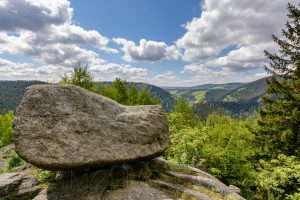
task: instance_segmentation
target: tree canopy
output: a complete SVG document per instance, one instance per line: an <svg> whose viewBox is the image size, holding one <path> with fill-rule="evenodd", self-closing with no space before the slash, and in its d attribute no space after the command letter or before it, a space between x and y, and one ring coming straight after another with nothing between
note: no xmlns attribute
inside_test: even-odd
<svg viewBox="0 0 300 200"><path fill-rule="evenodd" d="M269 65L266 65L265 68L272 76L268 83L267 95L262 98L262 107L259 111L259 118L258 122L260 126L257 131L258 141L261 143L263 155L271 153L275 156L281 153L288 155L293 155L300 156L300 10L295 5L288 4L288 17L289 19L285 27L282 31L283 37L278 37L273 35L274 42L278 44L279 49L279 53L272 53L265 51L266 56L270 61Z"/></svg>
<svg viewBox="0 0 300 200"><path fill-rule="evenodd" d="M63 84L71 84L76 85L83 88L90 90L92 90L94 85L93 82L93 77L89 71L88 70L88 65L82 65L79 63L74 66L73 71L70 76L67 76L66 74L61 78L60 83Z"/></svg>
<svg viewBox="0 0 300 200"><path fill-rule="evenodd" d="M60 84L69 84L76 85L109 98L116 101L121 104L126 105L154 105L159 103L158 99L151 94L150 92L144 89L138 89L136 85L132 85L128 86L127 81L117 78L113 81L112 85L106 84L100 84L100 87L93 81L93 77L91 73L88 69L88 65L77 64L73 69L73 71L70 76L65 75L60 79Z"/></svg>

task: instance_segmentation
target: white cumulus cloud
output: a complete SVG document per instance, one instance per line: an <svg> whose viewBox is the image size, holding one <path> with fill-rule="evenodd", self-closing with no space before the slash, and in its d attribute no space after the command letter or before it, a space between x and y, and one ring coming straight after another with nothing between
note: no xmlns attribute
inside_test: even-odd
<svg viewBox="0 0 300 200"><path fill-rule="evenodd" d="M95 30L86 30L72 22L73 12L69 1L65 0L2 0L0 6L0 53L4 54L28 56L39 63L44 66L51 65L59 65L65 67L70 67L79 62L90 64L101 64L106 62L94 51L81 46L88 46L97 48L102 51L116 53L118 50L108 47L109 39Z"/></svg>
<svg viewBox="0 0 300 200"><path fill-rule="evenodd" d="M283 0L262 1L260 0L228 0L224 1L214 0L205 0L203 7L204 9L200 17L195 18L190 22L185 25L187 31L182 38L178 39L176 43L178 47L184 49L184 59L188 61L197 61L217 57L221 51L229 47L234 46L238 48L250 45L259 45L271 41L271 34L280 34L280 31L287 19L286 15L287 11L286 10L287 2ZM258 51L261 53L263 49Z"/></svg>
<svg viewBox="0 0 300 200"><path fill-rule="evenodd" d="M94 65L90 67L91 70L97 73L113 74L121 76L135 76L144 77L148 75L148 70L144 68L134 67L133 67L130 65L121 64L111 63L104 63L106 64L98 65Z"/></svg>
<svg viewBox="0 0 300 200"><path fill-rule="evenodd" d="M169 46L166 43L162 42L153 41L142 39L140 40L139 45L137 45L132 41L127 40L123 38L114 38L113 41L118 44L123 46L122 49L124 53L123 59L130 62L131 61L156 61L165 59L168 60L177 60L181 58L181 54L180 52L175 45Z"/></svg>

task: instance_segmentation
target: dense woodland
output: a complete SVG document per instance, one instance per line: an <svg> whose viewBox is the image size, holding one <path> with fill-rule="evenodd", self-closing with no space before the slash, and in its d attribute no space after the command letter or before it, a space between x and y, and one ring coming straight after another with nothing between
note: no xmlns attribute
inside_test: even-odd
<svg viewBox="0 0 300 200"><path fill-rule="evenodd" d="M172 112L167 113L170 130L170 146L165 153L166 158L174 162L188 164L204 170L212 174L227 184L232 184L242 188L242 195L248 199L289 200L300 200L300 194L300 57L299 53L300 23L300 10L296 7L289 4L289 20L283 32L283 39L273 36L280 49L279 54L265 53L270 62L266 69L272 77L267 80L267 94L262 98L261 105L256 101L245 101L239 104L231 100L246 91L237 89L226 96L228 102L220 101L211 102L207 101L199 102L193 105L183 97L178 99ZM125 80L117 79L112 83L94 83L92 76L87 67L79 65L75 67L72 75L63 77L59 84L74 84L94 92L108 97L124 105L139 105L160 104L159 99L146 89L133 84L128 84ZM10 112L0 116L0 145L4 146L12 143L12 127L13 113ZM259 90L254 96L260 96L264 91ZM249 88L257 88L250 84ZM261 80L260 85L266 84ZM253 97L244 99L248 100Z"/></svg>
<svg viewBox="0 0 300 200"><path fill-rule="evenodd" d="M36 84L42 84L45 82L37 81L1 81L0 84L0 113L4 113L10 111L15 111L15 110L19 104L25 92L25 89L29 86Z"/></svg>

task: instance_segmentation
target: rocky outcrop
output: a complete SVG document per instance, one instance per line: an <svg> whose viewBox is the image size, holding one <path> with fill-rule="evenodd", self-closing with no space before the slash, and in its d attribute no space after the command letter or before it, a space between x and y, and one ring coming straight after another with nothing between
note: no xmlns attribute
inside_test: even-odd
<svg viewBox="0 0 300 200"><path fill-rule="evenodd" d="M244 200L238 193L238 188L227 186L211 175L199 169L184 165L173 164L157 155L162 154L168 144L168 127L163 111L157 106L123 106L113 101L75 86L40 85L29 87L16 113L14 124L15 149L23 159L29 162L25 165L13 168L14 173L0 174L0 198L17 199L52 200L69 200L73 199L80 200L142 200L175 199L224 200L233 199ZM56 171L56 177L51 173L50 179L41 179L45 171L37 168L33 165ZM45 189L41 191L41 187L35 177L30 174L37 176ZM9 152L13 147L0 150L0 152Z"/></svg>
<svg viewBox="0 0 300 200"><path fill-rule="evenodd" d="M160 190L149 185L148 183L140 181L135 181L131 180L126 182L126 187L115 190L109 190L105 192L101 199L106 200L155 200L159 200L168 199L170 200L175 198L169 193L163 190Z"/></svg>
<svg viewBox="0 0 300 200"><path fill-rule="evenodd" d="M107 98L76 86L40 85L28 87L20 105L17 110L14 122L14 134L16 149L17 153L25 160L30 163L45 169L56 170L61 170L79 168L104 166L155 157L161 154L168 145L168 128L164 113L160 107L156 106L123 106Z"/></svg>
<svg viewBox="0 0 300 200"><path fill-rule="evenodd" d="M199 169L191 167L188 165L177 165L170 162L161 157L150 160L150 167L153 169L158 169L162 174L159 180L150 180L151 184L170 191L175 191L186 194L193 197L204 200L211 200L216 199L217 196L221 198L241 200L246 200L237 193L238 188L233 186L229 187L211 175ZM215 191L216 196L209 196L212 194L206 194L202 192L202 188L208 189L210 191ZM195 189L195 188L199 187L200 191Z"/></svg>
<svg viewBox="0 0 300 200"><path fill-rule="evenodd" d="M138 161L130 164L122 165L116 165L105 168L78 170L60 171L55 183L46 190L40 193L34 200L45 200L49 199L58 200L64 200L75 199L82 200L86 199L93 200L142 200L147 199L151 200L166 199L174 200L179 199L197 199L201 200L228 199L245 200L241 196L224 184L215 178L209 178L203 174L201 170L195 170L186 165L175 165L161 158L157 158L149 161ZM163 161L165 166L169 166L167 172L165 168L160 168Z"/></svg>
<svg viewBox="0 0 300 200"><path fill-rule="evenodd" d="M190 189L184 186L179 184L169 183L164 181L158 180L152 180L151 183L166 190L178 192L183 193L187 195L191 196L200 200L212 200L214 199L205 194L196 190Z"/></svg>
<svg viewBox="0 0 300 200"><path fill-rule="evenodd" d="M8 199L16 199L20 200L24 199L25 200L30 199L36 196L41 190L41 189L36 178L32 175L27 174L23 173L7 173L5 174L0 174L0 197L5 197Z"/></svg>

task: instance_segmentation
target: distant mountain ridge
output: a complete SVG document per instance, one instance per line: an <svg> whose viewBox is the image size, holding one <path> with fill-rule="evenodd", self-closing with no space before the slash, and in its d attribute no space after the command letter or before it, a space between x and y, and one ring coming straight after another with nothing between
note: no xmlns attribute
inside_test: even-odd
<svg viewBox="0 0 300 200"><path fill-rule="evenodd" d="M222 88L233 89L241 86L245 83L241 83L237 82L236 83L232 83L218 84L212 84L214 83L199 85L188 87L182 87L162 86L161 88L165 89L166 90L195 90L210 89L218 87L224 87Z"/></svg>
<svg viewBox="0 0 300 200"><path fill-rule="evenodd" d="M267 83L267 78L263 78L252 82L246 83L237 83L215 84L209 84L199 85L191 87L163 87L177 98L182 96L194 103L205 101L209 101L240 102L245 102L258 101L266 93Z"/></svg>
<svg viewBox="0 0 300 200"><path fill-rule="evenodd" d="M223 101L228 102L243 102L260 101L260 98L266 94L267 83L267 79L269 78L264 78L251 82L247 83L233 90L228 93L223 97Z"/></svg>
<svg viewBox="0 0 300 200"><path fill-rule="evenodd" d="M128 87L134 84L137 85L138 89L143 89L147 90L157 97L161 103L163 108L168 112L172 111L176 101L179 97L183 96L192 103L211 102L215 102L217 107L234 107L234 103L239 103L239 107L244 104L248 108L250 104L257 107L261 97L266 93L267 84L266 82L267 78L264 78L248 83L237 83L215 84L207 84L190 87L164 87L165 89L150 84L138 82L128 82ZM39 81L0 81L0 114L11 110L15 111L21 100L26 88L31 85L40 84L46 84L45 82ZM112 82L98 82L96 83L112 84Z"/></svg>
<svg viewBox="0 0 300 200"><path fill-rule="evenodd" d="M25 92L26 88L32 85L39 84L45 84L45 82L39 81L0 81L0 113L4 113L10 111L15 111L21 100Z"/></svg>

